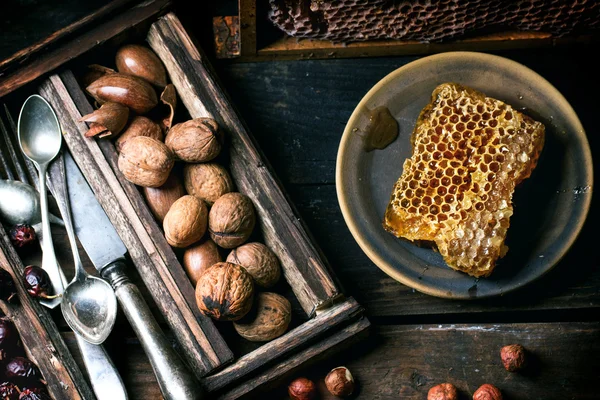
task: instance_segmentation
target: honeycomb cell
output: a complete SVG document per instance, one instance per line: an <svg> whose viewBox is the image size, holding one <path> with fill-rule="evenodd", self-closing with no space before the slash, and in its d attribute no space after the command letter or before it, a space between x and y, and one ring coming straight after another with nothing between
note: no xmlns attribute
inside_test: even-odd
<svg viewBox="0 0 600 400"><path fill-rule="evenodd" d="M436 189L438 196L444 196L447 192L447 191L446 187L442 186L441 186Z"/></svg>
<svg viewBox="0 0 600 400"><path fill-rule="evenodd" d="M415 197L420 198L421 198L425 195L425 191L422 189L420 188L415 191Z"/></svg>
<svg viewBox="0 0 600 400"><path fill-rule="evenodd" d="M406 208L409 207L410 203L410 202L407 198L401 200L400 205L402 208Z"/></svg>
<svg viewBox="0 0 600 400"><path fill-rule="evenodd" d="M418 207L421 203L421 202L420 198L416 197L412 199L411 204L416 207Z"/></svg>
<svg viewBox="0 0 600 400"><path fill-rule="evenodd" d="M408 198L412 198L413 196L414 195L412 190L410 189L409 189L405 191L405 196Z"/></svg>

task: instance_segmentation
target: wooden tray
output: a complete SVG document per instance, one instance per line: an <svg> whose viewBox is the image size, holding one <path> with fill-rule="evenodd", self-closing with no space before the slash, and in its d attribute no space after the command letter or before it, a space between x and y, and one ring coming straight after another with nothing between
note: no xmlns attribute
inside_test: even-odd
<svg viewBox="0 0 600 400"><path fill-rule="evenodd" d="M98 35L112 34L102 46L90 46L100 53L115 49L123 42L146 40L162 60L183 104L191 117L211 117L217 120L228 136L229 169L238 190L251 198L257 210L260 230L265 243L276 253L281 262L285 279L291 288L306 321L282 336L236 359L233 352L213 322L200 313L195 303L194 289L137 187L124 179L117 167L117 153L111 141L83 138L87 125L77 121L93 109L68 66L35 85L40 93L50 102L59 117L67 146L127 248L132 262L152 296L157 307L176 337L182 355L208 391L218 398L239 398L266 388L318 357L352 343L365 333L370 324L354 299L344 296L329 267L288 200L268 163L264 158L221 87L203 51L195 45L175 15L170 13L155 20L163 11L164 0L152 13L134 21L121 18L122 29L112 20L106 23L110 28L94 27ZM88 46L92 39L88 32L83 46ZM75 62L84 63L87 54ZM21 82L32 79L29 74ZM31 92L31 85L22 91Z"/></svg>

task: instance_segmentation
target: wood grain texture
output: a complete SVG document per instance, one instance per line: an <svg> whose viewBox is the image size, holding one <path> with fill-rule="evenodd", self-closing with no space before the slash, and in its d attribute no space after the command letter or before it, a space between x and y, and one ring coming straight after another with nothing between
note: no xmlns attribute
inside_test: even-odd
<svg viewBox="0 0 600 400"><path fill-rule="evenodd" d="M594 197L586 225L569 253L550 273L522 290L495 299L472 301L456 301L439 299L422 294L391 279L376 267L356 244L345 223L338 205L335 187L335 163L341 134L353 110L367 91L388 73L416 59L416 57L385 58L267 63L219 64L219 75L263 151L278 173L293 202L334 268L345 289L374 317L415 316L449 314L581 309L597 309L600 305L600 254L595 251L595 227L599 221L598 198ZM597 113L589 94L600 91L600 78L592 65L586 62L589 48L582 46L568 49L505 52L500 54L531 68L549 80L570 102L588 132L593 132ZM588 139L593 152L600 147L599 135L589 134ZM400 174L402 160L398 160ZM594 172L600 172L597 164Z"/></svg>
<svg viewBox="0 0 600 400"><path fill-rule="evenodd" d="M68 61L77 57L101 43L120 33L125 29L136 26L162 13L170 6L171 0L149 0L117 15L105 23L95 27L80 35L76 40L76 44L68 42L36 58L29 63L16 70L5 75L0 75L0 98L5 95L58 67Z"/></svg>
<svg viewBox="0 0 600 400"><path fill-rule="evenodd" d="M3 313L13 321L18 331L28 356L39 368L47 384L47 388L55 400L83 399L95 399L93 394L85 380L83 375L61 337L56 325L47 310L27 294L22 279L24 267L18 255L15 251L4 229L0 223L0 267L11 273L18 290L18 302L13 305L0 300L0 307Z"/></svg>
<svg viewBox="0 0 600 400"><path fill-rule="evenodd" d="M250 197L256 208L259 218L259 226L264 236L265 244L275 252L280 259L286 280L290 283L298 299L309 316L313 315L319 307L327 306L342 293L329 273L327 265L300 221L282 190L272 170L254 143L253 139L220 86L205 55L194 44L174 14L167 14L151 26L147 39L150 45L163 61L174 85L192 117L213 117L228 135L230 152L230 170L239 191Z"/></svg>
<svg viewBox="0 0 600 400"><path fill-rule="evenodd" d="M205 318L197 318L179 289L154 243L136 212L120 182L114 173L95 140L82 137L87 129L85 123L76 122L81 118L81 114L60 77L54 74L42 84L40 91L53 107L59 118L64 133L64 138L74 158L125 245L133 262L159 309L176 336L183 350L181 355L192 367L193 372L200 377L222 364L220 357L227 361L233 357L212 325L212 321ZM71 89L75 84L74 77L70 79Z"/></svg>

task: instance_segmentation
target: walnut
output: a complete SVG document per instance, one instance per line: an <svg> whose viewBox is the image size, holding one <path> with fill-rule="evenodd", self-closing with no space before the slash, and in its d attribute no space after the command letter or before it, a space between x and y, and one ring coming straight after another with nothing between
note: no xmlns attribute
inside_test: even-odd
<svg viewBox="0 0 600 400"><path fill-rule="evenodd" d="M326 376L325 381L326 386L329 392L335 396L340 397L345 397L350 396L354 392L355 386L354 378L350 372L346 367L337 367L330 371L328 375Z"/></svg>
<svg viewBox="0 0 600 400"><path fill-rule="evenodd" d="M427 400L458 400L458 392L455 386L449 383L443 383L433 387L429 390Z"/></svg>
<svg viewBox="0 0 600 400"><path fill-rule="evenodd" d="M164 219L163 224L166 239L171 246L181 248L186 247L200 240L206 231L208 210L206 205L202 200L190 195L186 195L174 202Z"/></svg>
<svg viewBox="0 0 600 400"><path fill-rule="evenodd" d="M165 140L165 144L173 151L178 158L184 161L192 163L206 162L212 160L221 152L222 134L215 120L208 118L197 118L183 123L177 124L170 129Z"/></svg>
<svg viewBox="0 0 600 400"><path fill-rule="evenodd" d="M209 230L212 240L221 247L229 249L239 246L247 240L251 234L256 222L254 207L250 199L246 196L236 192L232 192L221 196L213 205L209 213Z"/></svg>
<svg viewBox="0 0 600 400"><path fill-rule="evenodd" d="M507 371L512 372L517 371L523 369L526 365L525 350L523 346L519 344L514 344L512 345L508 345L503 347L500 352L503 365Z"/></svg>
<svg viewBox="0 0 600 400"><path fill-rule="evenodd" d="M208 268L217 263L223 261L216 244L211 239L207 239L185 250L183 257L183 265L187 274L195 287L200 277Z"/></svg>
<svg viewBox="0 0 600 400"><path fill-rule="evenodd" d="M473 396L473 400L502 400L502 396L499 389L494 386L490 384L484 384L479 387L476 391Z"/></svg>
<svg viewBox="0 0 600 400"><path fill-rule="evenodd" d="M278 294L265 292L258 295L257 305L255 313L250 313L243 319L234 324L235 330L244 338L250 341L259 342L263 342L268 341L280 336L285 333L291 320L291 304L286 298Z"/></svg>
<svg viewBox="0 0 600 400"><path fill-rule="evenodd" d="M115 146L118 152L121 152L123 147L127 141L134 137L143 136L147 136L162 142L164 136L160 126L148 118L143 116L135 116L131 121L123 133L119 136L115 142Z"/></svg>
<svg viewBox="0 0 600 400"><path fill-rule="evenodd" d="M210 317L216 320L227 321L233 321L238 320L248 313L252 307L254 287L251 276L240 266L230 263L224 262L220 262L207 269L197 282L196 291L196 302L201 312Z"/></svg>
<svg viewBox="0 0 600 400"><path fill-rule="evenodd" d="M245 244L231 251L227 258L227 262L231 262L243 266L249 274L253 277L256 284L261 287L268 288L276 284L280 277L281 273L279 261L276 256L268 247L260 243L255 242Z"/></svg>
<svg viewBox="0 0 600 400"><path fill-rule="evenodd" d="M218 164L212 163L206 163L204 164L186 164L184 168L184 182L187 192L206 201L209 206L212 206L219 197L234 190L234 186L231 177L225 168Z"/></svg>
<svg viewBox="0 0 600 400"><path fill-rule="evenodd" d="M118 160L118 167L128 181L140 186L149 187L157 187L163 185L166 181L174 165L174 158L172 153L162 142L145 136L138 136L127 141L121 150Z"/></svg>
<svg viewBox="0 0 600 400"><path fill-rule="evenodd" d="M310 380L306 378L302 377L298 378L291 382L288 388L288 393L291 399L292 400L312 400L316 398L317 394L317 390L315 384Z"/></svg>

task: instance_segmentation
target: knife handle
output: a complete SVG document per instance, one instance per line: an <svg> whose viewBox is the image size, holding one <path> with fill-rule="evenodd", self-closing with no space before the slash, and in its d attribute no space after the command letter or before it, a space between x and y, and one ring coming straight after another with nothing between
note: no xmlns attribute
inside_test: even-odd
<svg viewBox="0 0 600 400"><path fill-rule="evenodd" d="M188 370L181 359L173 350L155 319L137 287L130 282L124 271L126 267L122 260L118 260L103 268L102 275L113 287L120 304L127 318L134 330L151 364L155 374L161 391L166 400L198 400L203 398L202 388L196 379Z"/></svg>

